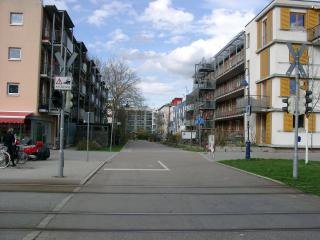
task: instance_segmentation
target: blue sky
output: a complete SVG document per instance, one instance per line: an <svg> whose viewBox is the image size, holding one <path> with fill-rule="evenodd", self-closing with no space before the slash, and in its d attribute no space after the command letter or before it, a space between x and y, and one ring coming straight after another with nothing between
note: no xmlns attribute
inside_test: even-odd
<svg viewBox="0 0 320 240"><path fill-rule="evenodd" d="M240 31L244 29L245 25L265 6L271 1L268 0L151 0L44 0L44 4L56 4L59 9L67 9L75 25L74 33L77 39L85 42L91 56L96 56L104 60L113 57L119 58L127 62L137 73L141 80L140 87L146 99L146 104L152 107L159 107L175 97L183 97L192 90L192 75L194 71L194 64L198 62L203 58L209 58L213 56Z"/></svg>

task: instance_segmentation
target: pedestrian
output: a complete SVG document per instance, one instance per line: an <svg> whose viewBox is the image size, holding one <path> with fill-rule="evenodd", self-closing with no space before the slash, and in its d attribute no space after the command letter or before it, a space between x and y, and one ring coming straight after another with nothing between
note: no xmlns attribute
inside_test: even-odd
<svg viewBox="0 0 320 240"><path fill-rule="evenodd" d="M15 152L15 139L14 135L13 130L12 128L9 128L6 135L4 137L4 144L7 148L7 152L9 153L11 159L12 165L12 166L16 166L15 162L14 164Z"/></svg>

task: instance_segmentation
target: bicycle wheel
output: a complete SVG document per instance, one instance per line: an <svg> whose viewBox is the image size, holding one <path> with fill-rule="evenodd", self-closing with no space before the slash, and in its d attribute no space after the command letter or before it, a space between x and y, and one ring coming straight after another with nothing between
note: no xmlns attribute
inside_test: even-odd
<svg viewBox="0 0 320 240"><path fill-rule="evenodd" d="M28 154L25 153L25 152L21 152L18 154L18 158L16 159L16 163L20 163L24 164L28 159Z"/></svg>
<svg viewBox="0 0 320 240"><path fill-rule="evenodd" d="M10 161L10 155L6 152L0 152L0 168L5 168L9 165Z"/></svg>

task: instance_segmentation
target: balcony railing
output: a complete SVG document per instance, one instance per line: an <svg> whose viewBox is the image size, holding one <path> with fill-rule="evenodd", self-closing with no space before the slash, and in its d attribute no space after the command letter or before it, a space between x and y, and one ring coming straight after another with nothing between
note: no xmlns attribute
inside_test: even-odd
<svg viewBox="0 0 320 240"><path fill-rule="evenodd" d="M228 82L221 85L215 90L214 95L215 93L215 98L218 98L224 95L230 94L235 91L245 89L243 88L245 87L241 86L241 82L244 78L244 76L240 76L233 80L229 81Z"/></svg>
<svg viewBox="0 0 320 240"><path fill-rule="evenodd" d="M235 116L243 113L243 109L242 108L238 108L235 106L230 107L232 108L222 109L220 108L215 111L215 118L225 118Z"/></svg>
<svg viewBox="0 0 320 240"><path fill-rule="evenodd" d="M269 107L270 109L270 97L266 96L251 96L250 99L251 111L254 112L261 112L266 111ZM248 104L248 98L246 95L246 97L238 99L237 102L237 109L241 109L243 113L244 111L245 113L245 109Z"/></svg>
<svg viewBox="0 0 320 240"><path fill-rule="evenodd" d="M194 111L195 107L195 105L193 104L188 105L186 107L186 111Z"/></svg>
<svg viewBox="0 0 320 240"><path fill-rule="evenodd" d="M199 102L199 109L215 109L216 107L215 101L211 101L209 100L207 101L203 101Z"/></svg>
<svg viewBox="0 0 320 240"><path fill-rule="evenodd" d="M203 90L214 90L215 88L215 83L211 82L207 81L209 82L200 83L202 84L197 84L195 85L198 89Z"/></svg>
<svg viewBox="0 0 320 240"><path fill-rule="evenodd" d="M42 64L41 67L40 74L45 76L49 76L50 74L50 64L44 63L46 64Z"/></svg>
<svg viewBox="0 0 320 240"><path fill-rule="evenodd" d="M224 62L224 63L219 65L219 66L215 72L215 77L218 77L223 74L227 72L231 69L238 65L244 61L244 50L241 50L240 52Z"/></svg>
<svg viewBox="0 0 320 240"><path fill-rule="evenodd" d="M320 25L318 25L312 28L307 30L307 37L308 41L312 42L313 41L319 38L320 36Z"/></svg>
<svg viewBox="0 0 320 240"><path fill-rule="evenodd" d="M185 120L184 124L186 125L184 126L191 126L189 127L194 126L195 126L195 124L194 120Z"/></svg>
<svg viewBox="0 0 320 240"><path fill-rule="evenodd" d="M215 128L215 121L213 120L205 120L203 126L202 124L202 128L207 129L211 129Z"/></svg>

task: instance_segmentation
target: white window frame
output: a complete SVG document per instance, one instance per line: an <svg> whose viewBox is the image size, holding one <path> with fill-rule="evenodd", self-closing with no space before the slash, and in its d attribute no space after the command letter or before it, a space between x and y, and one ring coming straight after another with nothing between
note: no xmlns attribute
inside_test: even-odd
<svg viewBox="0 0 320 240"><path fill-rule="evenodd" d="M18 83L8 82L7 85L7 95L10 96L19 96L20 94L20 84ZM18 93L10 93L9 91L9 87L12 85L18 86Z"/></svg>
<svg viewBox="0 0 320 240"><path fill-rule="evenodd" d="M8 50L8 60L13 61L20 61L22 57L22 49L17 47L9 47ZM10 58L10 50L12 49L20 49L20 57L18 58Z"/></svg>
<svg viewBox="0 0 320 240"><path fill-rule="evenodd" d="M11 12L10 15L10 25L13 26L22 26L24 21L24 18L23 13L19 12ZM22 16L22 21L20 23L16 23L12 22L12 17L14 14L18 15L18 14Z"/></svg>

